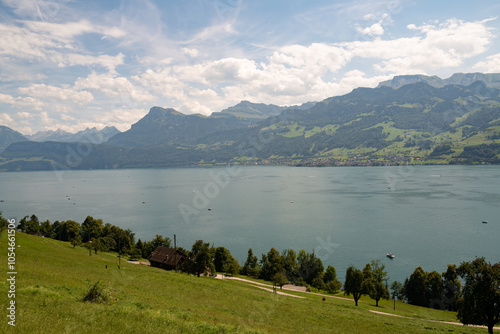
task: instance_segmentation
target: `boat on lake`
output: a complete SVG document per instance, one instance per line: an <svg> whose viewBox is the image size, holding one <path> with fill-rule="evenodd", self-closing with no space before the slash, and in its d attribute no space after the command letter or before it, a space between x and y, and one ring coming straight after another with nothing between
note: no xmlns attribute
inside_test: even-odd
<svg viewBox="0 0 500 334"><path fill-rule="evenodd" d="M387 257L392 259L396 257L395 256L393 253L387 253L387 255L386 253Z"/></svg>

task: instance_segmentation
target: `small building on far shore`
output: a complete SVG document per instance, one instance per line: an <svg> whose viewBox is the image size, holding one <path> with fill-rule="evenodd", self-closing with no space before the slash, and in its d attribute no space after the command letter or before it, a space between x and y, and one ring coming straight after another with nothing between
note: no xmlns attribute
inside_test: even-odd
<svg viewBox="0 0 500 334"><path fill-rule="evenodd" d="M151 266L168 270L175 270L177 264L177 269L180 269L181 265L187 260L189 260L188 256L184 253L180 251L175 249L162 246L158 246L151 254L148 258Z"/></svg>

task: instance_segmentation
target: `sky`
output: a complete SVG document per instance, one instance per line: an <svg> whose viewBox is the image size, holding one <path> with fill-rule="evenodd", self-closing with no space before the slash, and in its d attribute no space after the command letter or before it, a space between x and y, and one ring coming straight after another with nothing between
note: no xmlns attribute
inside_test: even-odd
<svg viewBox="0 0 500 334"><path fill-rule="evenodd" d="M467 1L371 0L365 1L285 0L165 0L161 1L43 0L0 0L0 123L24 134L60 129L72 132L94 127L115 126L122 132L146 115L152 106L173 108L184 113L209 115L246 100L253 102L289 106L345 94L358 87L376 87L378 83L398 75L411 74L436 75L444 79L458 72L500 73L500 4L497 0Z"/></svg>

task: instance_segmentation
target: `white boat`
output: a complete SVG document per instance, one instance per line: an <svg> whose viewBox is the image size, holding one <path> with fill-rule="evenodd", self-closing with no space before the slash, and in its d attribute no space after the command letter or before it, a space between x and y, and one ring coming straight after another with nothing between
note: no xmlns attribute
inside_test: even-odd
<svg viewBox="0 0 500 334"><path fill-rule="evenodd" d="M388 253L386 254L387 256L388 257L392 259L395 258L395 255L392 253Z"/></svg>

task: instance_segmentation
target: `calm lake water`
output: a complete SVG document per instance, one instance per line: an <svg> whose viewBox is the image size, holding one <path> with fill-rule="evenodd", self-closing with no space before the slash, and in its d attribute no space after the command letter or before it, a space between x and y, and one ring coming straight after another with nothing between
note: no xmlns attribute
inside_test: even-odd
<svg viewBox="0 0 500 334"><path fill-rule="evenodd" d="M150 240L157 234L170 237L176 234L178 245L188 249L198 239L228 248L242 264L250 247L258 257L271 248L315 251L325 265L336 266L339 279L343 282L346 269L351 263L360 268L373 259L380 259L386 266L391 280L404 281L418 265L427 271L445 272L447 264L473 260L477 256L484 256L490 262L500 262L500 166L349 167L341 168L307 168L257 166L247 167L68 171L61 175L51 172L0 173L0 209L5 217L19 219L26 215L36 214L42 220L75 220L81 223L88 215L135 232L137 239ZM390 251L397 257L392 260L385 256Z"/></svg>

